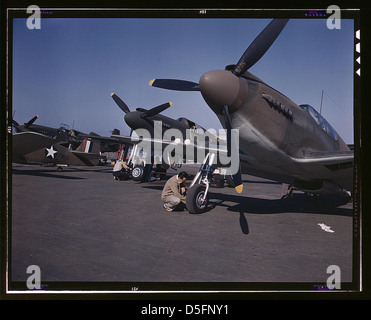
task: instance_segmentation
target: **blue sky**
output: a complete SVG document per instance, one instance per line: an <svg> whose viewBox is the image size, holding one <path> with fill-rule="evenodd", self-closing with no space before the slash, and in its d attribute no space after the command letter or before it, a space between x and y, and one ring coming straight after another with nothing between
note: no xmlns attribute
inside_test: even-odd
<svg viewBox="0 0 371 320"><path fill-rule="evenodd" d="M93 131L107 137L115 127L123 134L129 134L129 129L122 119L124 115L111 98L111 91L121 97L132 110L138 107L149 108L172 100L173 106L162 114L175 118L184 116L207 128L221 129L219 121L198 92L174 92L150 87L148 83L152 78L174 78L198 82L201 75L208 70L223 69L226 65L236 63L244 51L271 19L159 19L41 18L41 29L27 30L26 19L13 19L13 110L16 121L23 124L37 114L39 118L36 124L58 127L62 122L86 133ZM353 20L341 20L341 29L328 30L325 19L291 19L270 49L249 71L257 76L299 104L310 104L319 111L322 89L324 93L322 113L347 143L353 143L353 47L354 31Z"/></svg>

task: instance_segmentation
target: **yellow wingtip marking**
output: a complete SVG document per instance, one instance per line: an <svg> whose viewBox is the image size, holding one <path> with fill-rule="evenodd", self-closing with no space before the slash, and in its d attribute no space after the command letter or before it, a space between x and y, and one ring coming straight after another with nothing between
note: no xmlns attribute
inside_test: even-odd
<svg viewBox="0 0 371 320"><path fill-rule="evenodd" d="M169 102L170 106L172 106L173 102Z"/></svg>
<svg viewBox="0 0 371 320"><path fill-rule="evenodd" d="M111 95L112 96L115 94L112 92Z"/></svg>
<svg viewBox="0 0 371 320"><path fill-rule="evenodd" d="M235 189L237 192L238 193L242 193L243 189L243 184L240 185L235 187Z"/></svg>
<svg viewBox="0 0 371 320"><path fill-rule="evenodd" d="M149 82L150 86L152 86L155 80L156 79L153 79Z"/></svg>

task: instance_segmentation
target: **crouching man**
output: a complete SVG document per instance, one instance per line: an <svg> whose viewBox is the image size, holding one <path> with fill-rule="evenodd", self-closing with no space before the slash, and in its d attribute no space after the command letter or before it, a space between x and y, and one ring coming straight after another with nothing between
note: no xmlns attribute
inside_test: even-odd
<svg viewBox="0 0 371 320"><path fill-rule="evenodd" d="M113 169L113 175L115 180L125 180L129 179L130 175L131 168L124 162L122 162L124 161L120 159L118 160L117 160Z"/></svg>
<svg viewBox="0 0 371 320"><path fill-rule="evenodd" d="M174 210L181 210L185 209L186 199L186 189L183 183L188 179L188 175L184 170L177 175L174 176L167 181L162 191L161 198L164 202L163 207L167 212L171 212Z"/></svg>

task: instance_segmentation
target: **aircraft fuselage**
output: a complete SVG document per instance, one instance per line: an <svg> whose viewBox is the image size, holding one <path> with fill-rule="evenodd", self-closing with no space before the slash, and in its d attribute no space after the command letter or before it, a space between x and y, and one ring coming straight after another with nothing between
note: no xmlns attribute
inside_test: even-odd
<svg viewBox="0 0 371 320"><path fill-rule="evenodd" d="M223 106L227 105L229 109L232 127L239 130L239 146L242 172L274 180L295 184L295 181L315 181L333 180L334 173L326 168L316 174L303 165L299 165L294 159L304 159L311 153L339 151L349 151L348 147L338 134L325 121L322 127L308 111L296 104L287 97L247 71L243 76L237 77L227 70L218 70L205 73L200 80L200 90L207 104L215 112L224 128L226 128L222 110ZM336 173L341 179L341 172ZM348 190L351 189L351 185L347 184Z"/></svg>

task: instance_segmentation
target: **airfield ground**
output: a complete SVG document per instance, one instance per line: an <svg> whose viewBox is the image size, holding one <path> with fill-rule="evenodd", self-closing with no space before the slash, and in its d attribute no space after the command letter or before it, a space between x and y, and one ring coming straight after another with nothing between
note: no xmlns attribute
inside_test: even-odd
<svg viewBox="0 0 371 320"><path fill-rule="evenodd" d="M237 194L233 188L212 188L210 194L210 209L203 214L191 214L186 211L169 213L164 211L160 197L165 181L155 181L151 183L139 183L132 181L114 181L111 166L69 168L57 173L56 168L14 164L11 178L10 245L9 266L10 288L26 288L27 266L38 265L41 271L41 283L48 283L48 289L66 287L123 290L167 290L212 290L297 289L314 290L319 285L325 285L328 277L327 268L331 265L340 266L342 283L349 283L353 280L353 204L334 197L319 197L317 202L298 191L294 191L294 199L280 200L281 184L243 174L244 189L242 194ZM181 168L193 174L198 171L196 166L186 165ZM326 232L320 225L330 227ZM169 175L177 173L169 169Z"/></svg>

